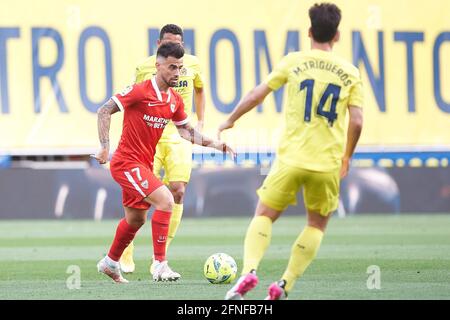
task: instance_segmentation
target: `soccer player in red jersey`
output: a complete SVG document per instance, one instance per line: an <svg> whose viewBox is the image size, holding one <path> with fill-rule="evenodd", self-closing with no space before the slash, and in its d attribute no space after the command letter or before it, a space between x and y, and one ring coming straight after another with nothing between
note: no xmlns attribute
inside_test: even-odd
<svg viewBox="0 0 450 320"><path fill-rule="evenodd" d="M169 190L153 173L153 162L156 146L166 125L172 120L176 126L181 137L193 143L217 149L223 152L227 152L234 157L234 151L225 143L207 138L197 131L189 124L181 96L172 89L177 83L183 64L184 51L182 45L175 43L165 43L158 48L156 63L157 73L153 78L126 88L123 92L115 95L98 110L98 130L101 147L100 151L93 157L101 164L105 164L108 160L109 152L109 132L111 115L120 110L124 112L122 135L118 147L111 160L110 167L112 177L122 187L122 195L125 217L119 222L114 239L107 256L97 263L98 271L107 275L119 284L129 282L121 276L119 260L124 250L134 238L136 233L145 222L147 217L147 211L151 205L155 208L151 221L154 256L156 261L155 270L152 278L156 281L171 281L174 273L170 268L166 260L166 243L171 213L174 202L174 198Z"/></svg>

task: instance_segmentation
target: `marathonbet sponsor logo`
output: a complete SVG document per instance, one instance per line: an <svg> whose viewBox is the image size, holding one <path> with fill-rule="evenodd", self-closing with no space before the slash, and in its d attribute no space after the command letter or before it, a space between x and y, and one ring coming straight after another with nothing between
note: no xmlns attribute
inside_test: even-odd
<svg viewBox="0 0 450 320"><path fill-rule="evenodd" d="M169 123L170 119L163 118L159 117L151 116L145 114L143 117L144 121L146 121L146 122L148 126L153 128L162 129Z"/></svg>

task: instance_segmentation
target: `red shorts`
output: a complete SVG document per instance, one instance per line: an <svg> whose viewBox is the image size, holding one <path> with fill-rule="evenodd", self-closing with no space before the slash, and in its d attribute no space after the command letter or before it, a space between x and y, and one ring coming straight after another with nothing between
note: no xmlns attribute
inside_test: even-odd
<svg viewBox="0 0 450 320"><path fill-rule="evenodd" d="M140 163L136 162L124 161L119 158L113 157L110 164L110 169L113 179L122 187L122 201L124 206L139 209L149 209L151 205L143 200L143 199L155 190L163 185L163 184L160 180L156 178L152 171L152 169Z"/></svg>

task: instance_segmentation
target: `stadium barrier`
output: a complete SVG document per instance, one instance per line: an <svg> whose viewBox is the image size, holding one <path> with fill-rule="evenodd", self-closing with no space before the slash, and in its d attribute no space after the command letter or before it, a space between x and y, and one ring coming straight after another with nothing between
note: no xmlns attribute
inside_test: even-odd
<svg viewBox="0 0 450 320"><path fill-rule="evenodd" d="M21 168L0 170L0 219L93 219L97 220L122 217L123 213L121 205L121 190L111 177L109 171L103 168L91 167L87 169L37 169ZM341 183L341 200L338 212L339 216L368 213L412 213L416 212L443 213L450 213L450 173L447 167L356 167L351 170L349 176ZM255 191L260 185L268 171L262 166L237 166L233 167L215 166L211 164L195 168L185 198L185 216L195 217L252 215L257 199ZM304 213L301 191L298 195L298 205L289 207L285 214L290 215Z"/></svg>

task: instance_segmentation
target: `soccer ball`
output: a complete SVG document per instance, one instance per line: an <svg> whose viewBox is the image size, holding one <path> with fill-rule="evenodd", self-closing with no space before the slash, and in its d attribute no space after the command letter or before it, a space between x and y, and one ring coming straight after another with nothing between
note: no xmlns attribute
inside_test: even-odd
<svg viewBox="0 0 450 320"><path fill-rule="evenodd" d="M226 284L231 283L235 279L237 272L237 265L235 261L232 257L227 254L223 253L216 253L208 257L204 265L204 275L208 281L214 284Z"/></svg>

